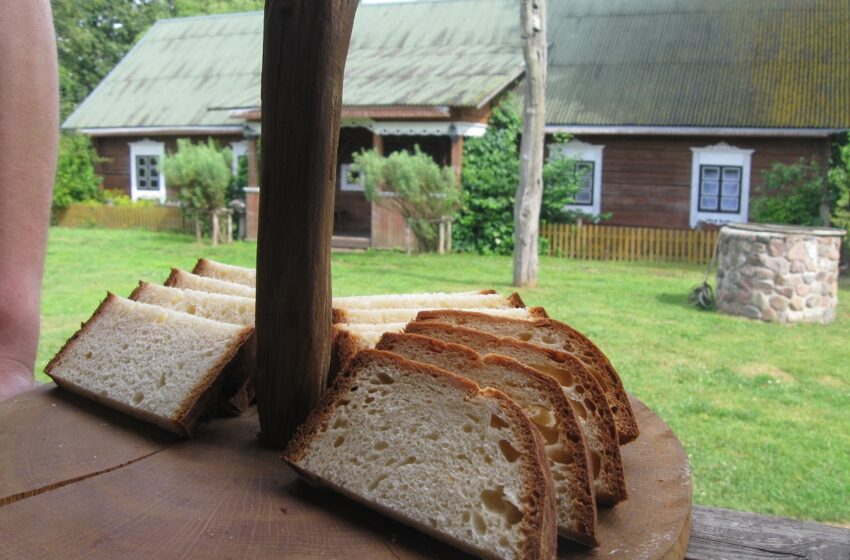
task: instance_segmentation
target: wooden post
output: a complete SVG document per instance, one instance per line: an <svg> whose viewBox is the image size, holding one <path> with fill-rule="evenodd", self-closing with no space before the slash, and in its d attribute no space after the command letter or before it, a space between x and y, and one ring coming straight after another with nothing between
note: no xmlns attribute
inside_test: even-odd
<svg viewBox="0 0 850 560"><path fill-rule="evenodd" d="M441 218L438 224L438 254L445 254L445 219Z"/></svg>
<svg viewBox="0 0 850 560"><path fill-rule="evenodd" d="M226 242L229 244L233 242L233 221L232 216L234 210L228 209L226 213Z"/></svg>
<svg viewBox="0 0 850 560"><path fill-rule="evenodd" d="M202 232L200 216L197 212L194 218L195 228L196 242L201 244L202 240Z"/></svg>
<svg viewBox="0 0 850 560"><path fill-rule="evenodd" d="M248 174L247 179L248 186L253 187L259 186L258 179L258 143L256 137L249 138L249 144L247 152Z"/></svg>
<svg viewBox="0 0 850 560"><path fill-rule="evenodd" d="M539 263L538 258L539 222L543 189L542 171L544 152L544 129L546 117L545 92L547 63L546 0L521 0L520 5L522 42L526 68L526 87L523 130L520 149L520 182L516 194L514 214L514 239L513 286L536 286Z"/></svg>
<svg viewBox="0 0 850 560"><path fill-rule="evenodd" d="M214 247L218 246L219 232L220 234L218 210L213 210L211 213L211 228L212 246Z"/></svg>
<svg viewBox="0 0 850 560"><path fill-rule="evenodd" d="M446 252L451 254L452 250L452 218L448 218L446 226L447 235L446 244Z"/></svg>
<svg viewBox="0 0 850 560"><path fill-rule="evenodd" d="M256 317L257 357L256 391L260 422L260 440L276 449L284 446L298 426L318 402L325 387L330 357L331 335L331 304L330 249L332 235L335 178L344 67L358 0L267 0L265 8L262 101L262 197L259 212Z"/></svg>

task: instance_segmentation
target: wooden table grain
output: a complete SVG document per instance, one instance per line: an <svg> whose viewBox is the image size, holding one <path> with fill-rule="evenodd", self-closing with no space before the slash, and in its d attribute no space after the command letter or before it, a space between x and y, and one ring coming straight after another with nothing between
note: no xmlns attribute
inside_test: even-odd
<svg viewBox="0 0 850 560"><path fill-rule="evenodd" d="M333 493L310 486L293 475L280 461L278 452L263 447L255 436L257 421L254 410L239 419L219 420L200 426L194 439L187 442L50 386L44 386L0 406L0 559L62 558L247 558L463 558L457 551ZM850 560L850 530L713 508L694 507L688 557L693 560L810 558ZM574 558L600 556L567 550L560 557ZM681 473L671 472L662 477L672 485ZM628 557L641 558L645 553L635 548ZM616 509L601 516L618 516ZM630 453L642 453L637 446Z"/></svg>

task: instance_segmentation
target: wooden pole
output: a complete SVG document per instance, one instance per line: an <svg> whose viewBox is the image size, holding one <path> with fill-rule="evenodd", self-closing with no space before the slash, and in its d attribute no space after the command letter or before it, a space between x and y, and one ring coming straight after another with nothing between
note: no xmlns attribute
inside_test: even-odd
<svg viewBox="0 0 850 560"><path fill-rule="evenodd" d="M516 194L514 214L515 229L514 240L513 285L519 287L536 285L539 262L538 256L539 222L543 189L542 171L544 152L544 129L546 116L545 93L547 62L546 0L521 0L520 12L523 49L526 66L526 87L523 130L520 149L520 182Z"/></svg>
<svg viewBox="0 0 850 560"><path fill-rule="evenodd" d="M215 247L218 245L219 233L220 231L218 210L213 210L211 213L211 226L212 246Z"/></svg>
<svg viewBox="0 0 850 560"><path fill-rule="evenodd" d="M358 0L266 0L262 86L262 198L259 211L256 319L257 355L256 390L260 421L260 439L269 446L281 449L319 400L325 385L330 356L331 334L331 292L330 261L337 151L344 67Z"/></svg>

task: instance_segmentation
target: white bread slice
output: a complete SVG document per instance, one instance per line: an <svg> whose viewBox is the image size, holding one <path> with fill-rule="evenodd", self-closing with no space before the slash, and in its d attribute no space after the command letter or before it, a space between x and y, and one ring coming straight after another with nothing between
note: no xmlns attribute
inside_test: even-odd
<svg viewBox="0 0 850 560"><path fill-rule="evenodd" d="M367 309L343 309L335 308L333 314L333 323L373 324L396 323L408 322L414 320L419 312L426 309L420 308L389 308ZM532 308L470 308L466 311L485 313L494 316L525 320L546 317L544 309L538 307Z"/></svg>
<svg viewBox="0 0 850 560"><path fill-rule="evenodd" d="M135 301L160 306L205 318L236 325L254 326L255 320L255 302L254 298L163 286L140 281L139 286L129 298Z"/></svg>
<svg viewBox="0 0 850 560"><path fill-rule="evenodd" d="M172 269L171 273L164 285L170 287L231 295L254 298L256 297L255 289L239 284L201 276L178 269Z"/></svg>
<svg viewBox="0 0 850 560"><path fill-rule="evenodd" d="M502 393L490 388L482 390L474 383L446 371L380 351L366 350L357 355L292 439L283 457L297 472L473 554L489 558L524 559L554 559L556 551L555 501L551 476L540 435L518 405Z"/></svg>
<svg viewBox="0 0 850 560"><path fill-rule="evenodd" d="M79 394L183 436L189 436L197 420L204 411L209 399L215 395L215 385L222 371L253 332L253 328L226 324L133 301L109 294L92 316L49 363L45 371L57 384Z"/></svg>
<svg viewBox="0 0 850 560"><path fill-rule="evenodd" d="M455 308L511 308L526 307L516 292L507 298L491 290L485 290L480 292L395 294L383 295L340 297L333 298L333 307L340 310L371 309L417 308L422 309Z"/></svg>
<svg viewBox="0 0 850 560"><path fill-rule="evenodd" d="M603 392L598 383L577 358L565 353L512 339L499 337L479 331L436 322L411 322L404 331L430 337L443 341L465 345L482 355L501 355L510 357L531 368L550 376L557 381L571 404L582 427L589 454L595 494L597 502L612 505L627 498L623 466L613 415Z"/></svg>
<svg viewBox="0 0 850 560"><path fill-rule="evenodd" d="M255 322L255 299L243 297L161 286L140 281L139 287L129 296L132 300L159 306L209 319L236 325L241 325L253 327ZM254 379L256 367L256 338L252 336L243 345L237 355L223 373L224 380L221 385L221 391L213 414L221 416L237 416L246 410L254 400L255 392Z"/></svg>
<svg viewBox="0 0 850 560"><path fill-rule="evenodd" d="M603 352L585 336L562 322L549 319L538 319L526 321L503 318L495 318L484 314L450 310L421 311L416 320L447 323L482 331L499 336L512 338L565 352L577 357L602 387L613 413L620 443L625 444L637 438L639 434L637 424L621 379Z"/></svg>
<svg viewBox="0 0 850 560"><path fill-rule="evenodd" d="M210 260L200 257L191 273L201 276L239 284L252 288L256 288L256 269L231 265Z"/></svg>
<svg viewBox="0 0 850 560"><path fill-rule="evenodd" d="M478 353L468 347L414 334L387 333L380 340L375 349L392 352L408 359L438 367L467 378L483 387L491 387L501 391L520 405L535 425L543 438L557 498L557 524L559 535L587 545L598 545L596 534L596 511L589 469L589 462L582 432L568 401L555 380L504 356L490 355L482 359Z"/></svg>

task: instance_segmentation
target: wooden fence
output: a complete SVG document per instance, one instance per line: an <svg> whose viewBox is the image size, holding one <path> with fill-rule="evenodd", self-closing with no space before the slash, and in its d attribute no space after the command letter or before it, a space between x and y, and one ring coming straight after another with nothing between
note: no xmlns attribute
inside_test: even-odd
<svg viewBox="0 0 850 560"><path fill-rule="evenodd" d="M180 208L168 206L130 207L99 205L73 204L64 209L58 210L54 214L54 221L56 225L68 227L97 227L115 229L128 229L135 228L153 231L161 231L189 233L193 231L193 225L190 220L185 220Z"/></svg>
<svg viewBox="0 0 850 560"><path fill-rule="evenodd" d="M580 259L605 260L628 260L673 261L695 263L707 263L712 257L718 233L717 230L683 230L625 227L601 225L543 224L541 228L541 236L549 240L549 255Z"/></svg>

